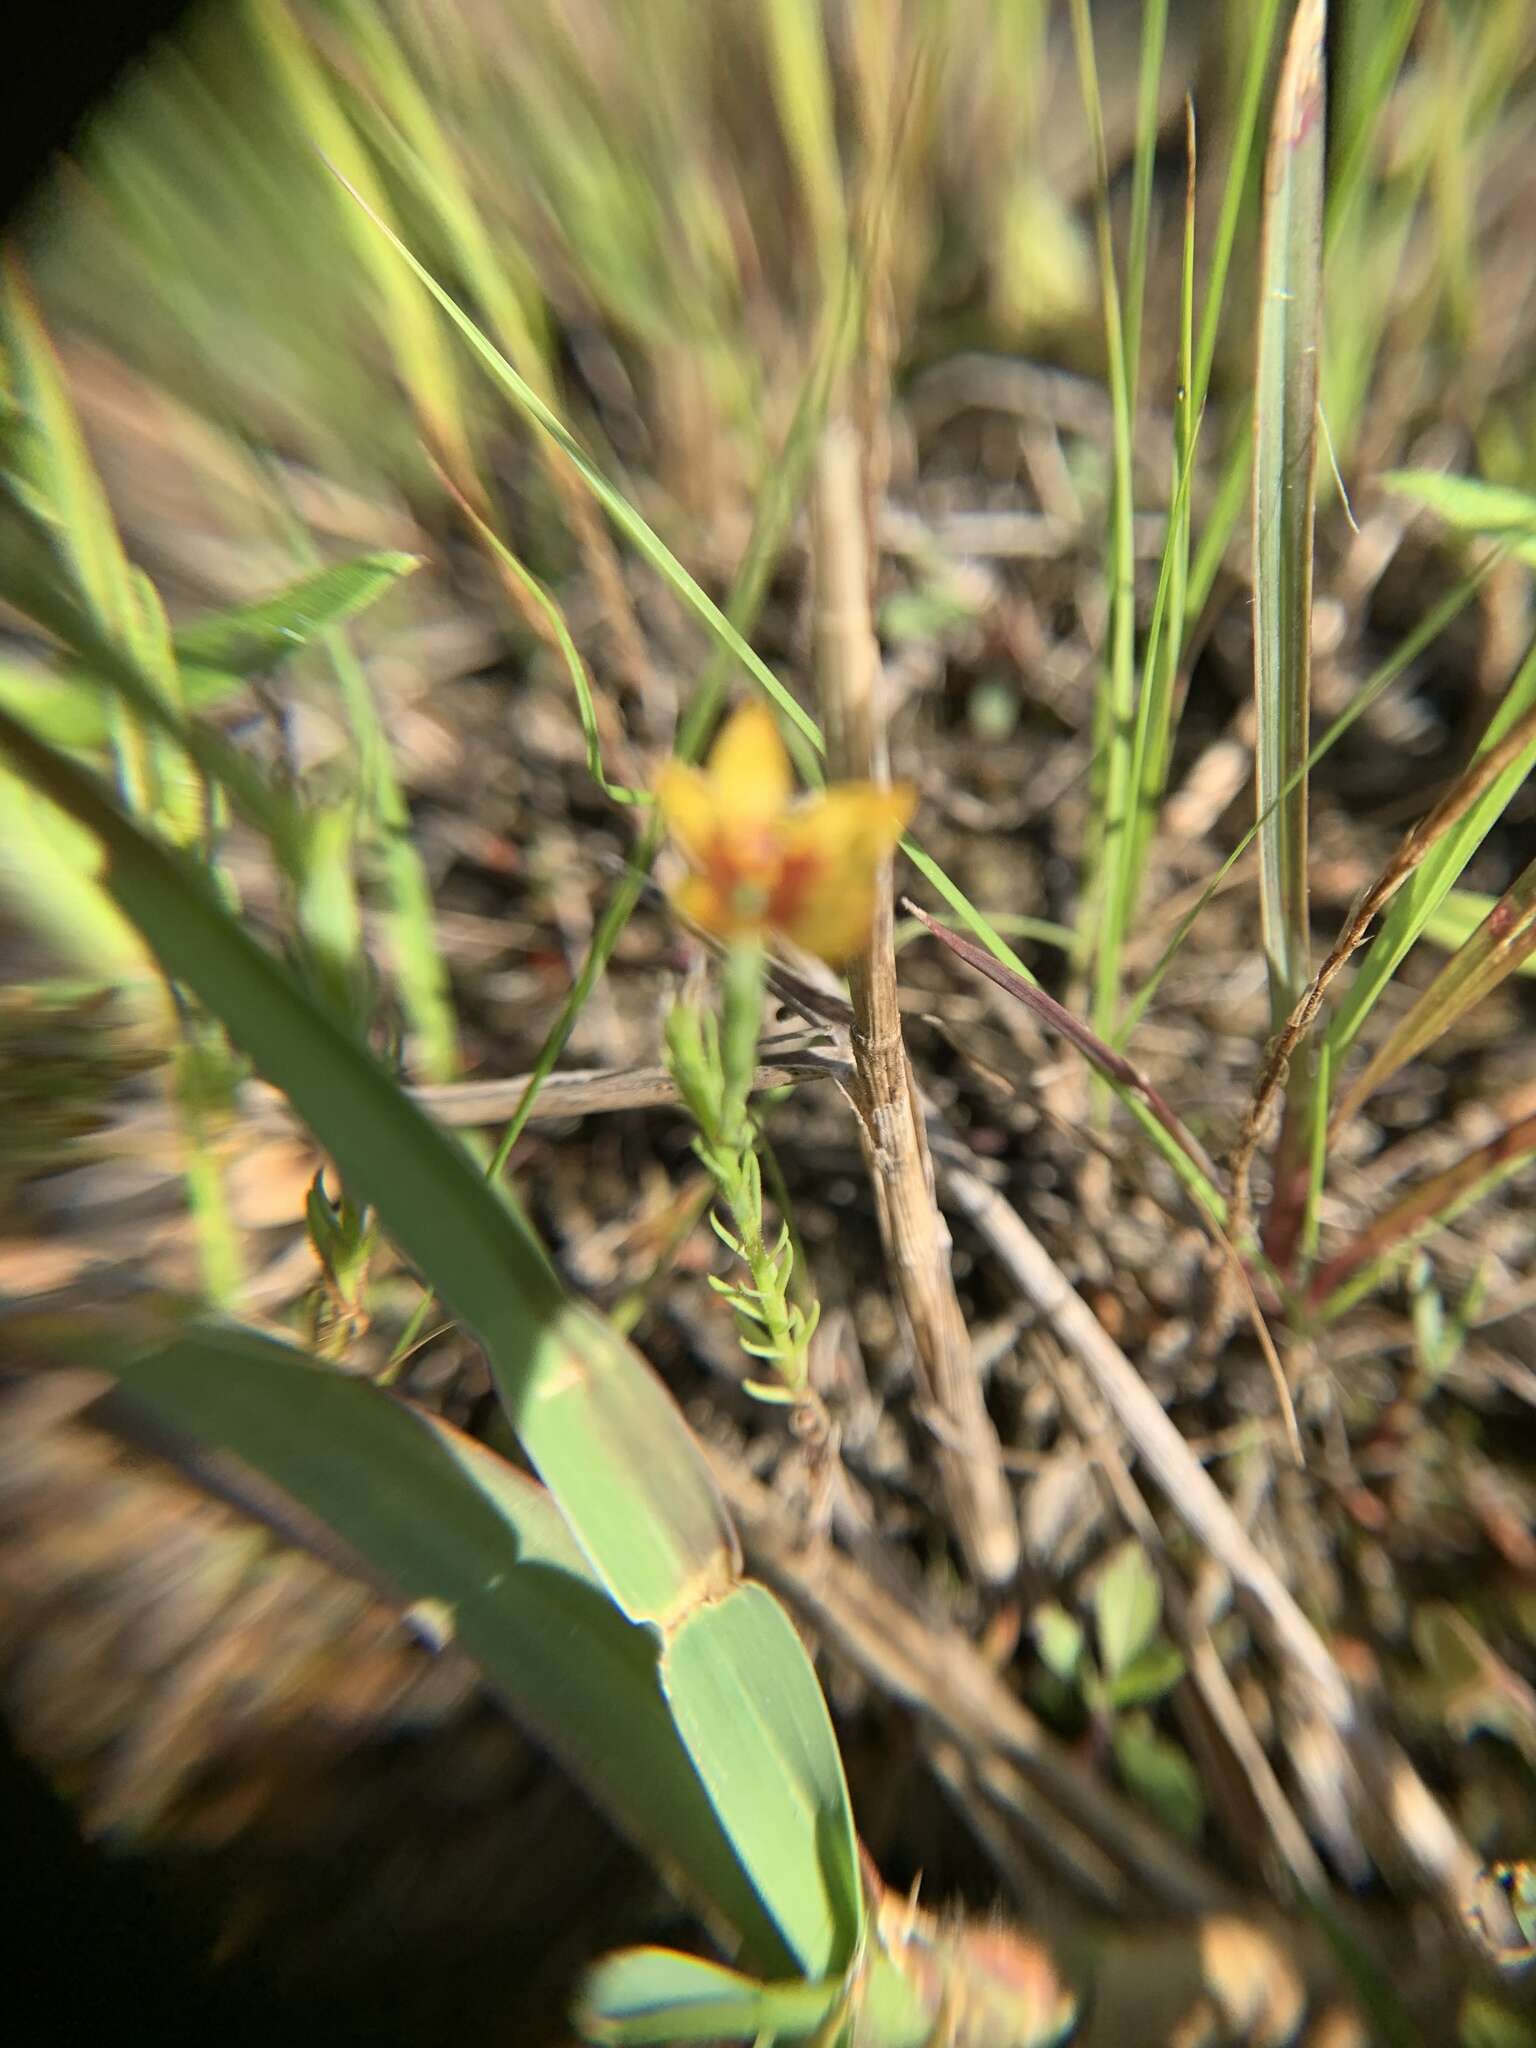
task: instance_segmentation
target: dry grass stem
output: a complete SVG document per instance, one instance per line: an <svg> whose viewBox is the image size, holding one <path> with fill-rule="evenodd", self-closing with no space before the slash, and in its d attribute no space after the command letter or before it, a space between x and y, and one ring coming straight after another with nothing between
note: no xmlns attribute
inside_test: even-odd
<svg viewBox="0 0 1536 2048"><path fill-rule="evenodd" d="M1219 1562L1258 1620L1275 1659L1338 1740L1403 1852L1454 1916L1476 1866L1473 1853L1407 1762L1369 1723L1341 1669L1285 1584L1257 1549L1228 1503L1137 1371L1013 1209L969 1168L942 1156L940 1163L948 1196L972 1219L1018 1286L1034 1302L1087 1371L1088 1378L1177 1514L1208 1555Z"/></svg>
<svg viewBox="0 0 1536 2048"><path fill-rule="evenodd" d="M852 1080L847 1090L858 1119L861 1149L870 1175L887 1261L909 1326L925 1393L945 1428L937 1443L938 1470L962 1550L982 1581L995 1584L1010 1578L1020 1559L1017 1515L993 1425L986 1409L952 1275L950 1234L937 1204L921 1109L901 1030L894 951L890 866L878 887L875 921L867 949L850 964ZM884 707L880 700L880 664L870 614L859 451L851 430L835 423L824 436L815 471L812 511L817 666L832 774L840 779L885 781L888 773Z"/></svg>

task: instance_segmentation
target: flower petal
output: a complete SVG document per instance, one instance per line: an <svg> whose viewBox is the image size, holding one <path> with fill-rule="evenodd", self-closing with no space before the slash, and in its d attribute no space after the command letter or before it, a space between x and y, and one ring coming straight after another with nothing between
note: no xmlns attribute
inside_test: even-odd
<svg viewBox="0 0 1536 2048"><path fill-rule="evenodd" d="M917 792L908 785L886 786L860 783L835 786L786 819L784 867L771 915L778 930L834 967L843 965L866 944L876 905L876 877L914 810Z"/></svg>
<svg viewBox="0 0 1536 2048"><path fill-rule="evenodd" d="M730 900L711 879L703 875L689 873L670 892L672 904L679 915L713 937L726 940L760 928L760 921L744 921L733 912Z"/></svg>
<svg viewBox="0 0 1536 2048"><path fill-rule="evenodd" d="M689 861L702 865L706 860L717 830L718 815L717 804L708 779L700 769L671 758L661 768L654 785L659 810L671 836Z"/></svg>
<svg viewBox="0 0 1536 2048"><path fill-rule="evenodd" d="M708 759L708 778L717 812L731 823L760 824L776 818L789 802L794 789L790 762L771 711L761 699L751 699L739 706L722 726Z"/></svg>

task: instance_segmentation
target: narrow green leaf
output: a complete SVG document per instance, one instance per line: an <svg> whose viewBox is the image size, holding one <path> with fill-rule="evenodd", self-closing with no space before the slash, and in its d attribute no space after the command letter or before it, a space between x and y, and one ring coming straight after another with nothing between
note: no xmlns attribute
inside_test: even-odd
<svg viewBox="0 0 1536 2048"><path fill-rule="evenodd" d="M632 1617L661 1620L728 1580L735 1547L704 1460L665 1389L648 1366L599 1318L565 1294L527 1221L484 1182L470 1159L229 915L200 874L123 817L95 777L49 750L0 712L0 740L35 784L89 828L107 853L104 886L149 941L166 972L189 985L315 1132L359 1199L369 1200L404 1252L429 1274L438 1292L484 1343L501 1398L531 1457L617 1601Z"/></svg>
<svg viewBox="0 0 1536 2048"><path fill-rule="evenodd" d="M129 569L112 514L78 423L60 367L18 258L11 252L0 259L0 481L20 506L29 523L47 537L55 563L56 593L69 610L78 609L106 639L124 631L130 616Z"/></svg>
<svg viewBox="0 0 1536 2048"><path fill-rule="evenodd" d="M1449 525L1463 533L1502 538L1521 559L1536 565L1536 495L1520 489L1445 473L1420 470L1389 471L1381 480L1387 488L1412 498L1435 513Z"/></svg>
<svg viewBox="0 0 1536 2048"><path fill-rule="evenodd" d="M1330 1024L1327 1039L1336 1068L1383 991L1431 917L1536 764L1535 741L1515 758L1476 803L1449 829L1397 893ZM1536 646L1534 642L1480 741L1474 760L1488 753L1536 703Z"/></svg>
<svg viewBox="0 0 1536 2048"><path fill-rule="evenodd" d="M239 678L267 671L314 641L327 629L358 615L419 564L419 557L399 552L382 552L365 555L305 577L269 597L200 618L176 633L174 644L179 661Z"/></svg>
<svg viewBox="0 0 1536 2048"><path fill-rule="evenodd" d="M699 1903L738 1931L762 1968L788 1968L790 1959L725 1837L676 1734L660 1687L655 1633L626 1621L605 1595L546 1492L483 1447L366 1383L317 1366L292 1348L231 1327L191 1328L168 1347L114 1368L133 1399L200 1446L231 1450L315 1515L407 1601L431 1600L445 1611L451 1638L482 1667L510 1706L567 1765L608 1815Z"/></svg>
<svg viewBox="0 0 1536 2048"><path fill-rule="evenodd" d="M763 1587L748 1583L688 1615L670 1635L662 1653L662 1679L676 1725L721 1819L806 1976L819 1977L841 1972L851 1962L863 1932L863 1904L855 1838L842 1766L827 1710L801 1643L783 1609Z"/></svg>
<svg viewBox="0 0 1536 2048"><path fill-rule="evenodd" d="M1536 864L1534 860L1495 904L1476 931L1452 955L1395 1026L1340 1102L1334 1117L1336 1127L1352 1116L1374 1090L1453 1028L1464 1015L1511 974L1526 966L1536 952Z"/></svg>

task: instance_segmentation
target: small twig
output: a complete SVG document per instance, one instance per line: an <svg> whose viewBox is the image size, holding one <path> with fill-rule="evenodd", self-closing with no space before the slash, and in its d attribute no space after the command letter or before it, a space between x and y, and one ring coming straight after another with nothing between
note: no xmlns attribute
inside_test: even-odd
<svg viewBox="0 0 1536 2048"><path fill-rule="evenodd" d="M664 1066L641 1066L627 1069L557 1071L546 1078L528 1121L536 1123L674 1105L679 1101L677 1087ZM458 1129L500 1124L520 1101L531 1077L526 1076L428 1085L407 1090L412 1099L442 1123ZM754 1094L815 1079L846 1080L852 1069L835 1051L769 1039L760 1048L767 1056L754 1072L752 1086ZM236 1106L241 1119L259 1130L292 1130L298 1121L280 1094L249 1083L237 1092ZM159 1108L130 1111L111 1127L113 1134L138 1139L169 1126Z"/></svg>
<svg viewBox="0 0 1536 2048"><path fill-rule="evenodd" d="M1367 1800L1375 1799L1399 1843L1454 1919L1477 1864L1473 1853L1404 1757L1365 1717L1341 1669L1285 1584L1260 1552L1140 1375L1009 1204L966 1166L941 1154L940 1167L949 1197L972 1219L1021 1290L1041 1310L1086 1369L1090 1380L1180 1519L1227 1574L1253 1610L1279 1663L1338 1739L1362 1783Z"/></svg>
<svg viewBox="0 0 1536 2048"><path fill-rule="evenodd" d="M907 898L902 906L917 917L948 949L1027 1007L1042 1024L1066 1038L1095 1069L1142 1101L1162 1129L1208 1180L1216 1179L1215 1169L1163 1097L1135 1067L1053 997L1023 979L977 945L944 926ZM1292 1458L1299 1467L1305 1462L1298 1424L1286 1375L1263 1314L1251 1278L1233 1238L1201 1204L1193 1204L1197 1218L1223 1258L1231 1284L1240 1295L1270 1373Z"/></svg>
<svg viewBox="0 0 1536 2048"><path fill-rule="evenodd" d="M940 1477L961 1545L973 1570L987 1583L1010 1578L1019 1561L1019 1526L994 1427L985 1407L952 1274L950 1236L935 1198L922 1114L901 1030L894 952L889 865L878 890L875 922L867 948L849 964L854 1076L847 1091L856 1113L888 1265L905 1313L927 1399L950 1427L937 1452ZM880 782L887 779L885 716L880 689L880 664L870 616L859 451L848 426L834 423L825 433L816 466L812 504L817 666L832 772L841 779Z"/></svg>

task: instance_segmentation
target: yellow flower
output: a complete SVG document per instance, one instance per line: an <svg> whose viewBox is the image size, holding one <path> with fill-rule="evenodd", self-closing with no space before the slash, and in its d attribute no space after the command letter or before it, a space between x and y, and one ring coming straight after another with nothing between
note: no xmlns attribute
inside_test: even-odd
<svg viewBox="0 0 1536 2048"><path fill-rule="evenodd" d="M709 933L728 940L776 932L833 966L841 966L865 944L874 915L877 872L898 841L915 807L916 791L908 784L843 783L796 802L790 763L769 709L760 701L748 701L726 720L703 770L672 759L661 772L655 792L666 826L693 870L673 895L678 911Z"/></svg>

